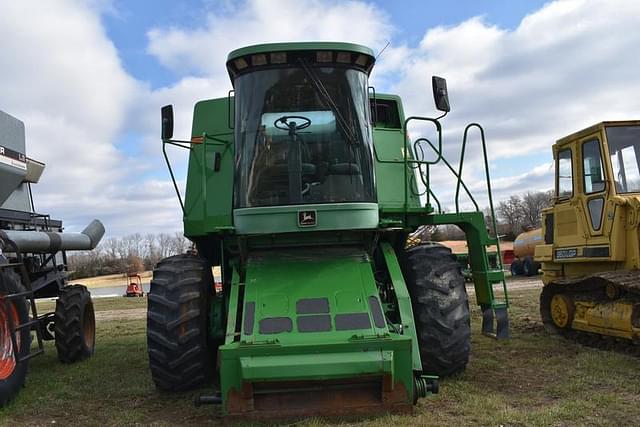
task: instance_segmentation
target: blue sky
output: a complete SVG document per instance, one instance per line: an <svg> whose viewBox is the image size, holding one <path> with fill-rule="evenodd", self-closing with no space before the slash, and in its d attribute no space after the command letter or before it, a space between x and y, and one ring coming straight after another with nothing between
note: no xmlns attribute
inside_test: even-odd
<svg viewBox="0 0 640 427"><path fill-rule="evenodd" d="M157 1L93 0L18 1L0 0L0 108L26 122L28 155L47 163L47 170L35 189L36 205L42 211L64 220L70 230L82 229L94 216L104 220L109 235L181 230L180 210L161 154L159 135L159 107L170 102L176 106L176 137L189 137L192 106L199 99L224 96L230 86L224 64L228 52L243 45L292 40L337 40L365 44L377 51L389 42L369 81L380 91L396 92L403 98L407 114L435 116L430 88L431 74L447 77L453 111L443 120L446 155L455 161L465 123L480 121L486 130L495 200L501 200L513 194L549 189L552 185L551 144L560 137L602 120L638 118L640 110L640 57L632 54L640 43L640 33L637 29L640 2L629 0L486 1L244 0ZM471 148L465 177L478 192L482 190L481 158L476 146ZM451 207L451 180L436 170L433 174L433 186ZM171 153L178 177L184 179L186 159L182 153Z"/></svg>
<svg viewBox="0 0 640 427"><path fill-rule="evenodd" d="M176 74L162 67L157 60L146 52L148 41L146 34L151 28L176 26L181 27L197 26L203 15L212 10L232 11L233 7L229 1L216 1L196 0L188 1L156 0L150 8L150 2L138 0L131 1L117 0L112 3L111 8L103 17L106 32L117 48L126 69L137 78L147 81L155 88L171 84L176 78ZM440 25L452 26L475 16L484 16L488 21L505 28L515 28L525 15L537 9L547 2L538 0L517 1L495 0L459 0L448 4L442 1L422 0L390 1L379 0L372 2L389 15L396 28L392 42L404 41L415 46L424 35L426 29ZM370 46L377 50L384 46ZM203 51L203 61L207 54Z"/></svg>
<svg viewBox="0 0 640 427"><path fill-rule="evenodd" d="M209 12L231 15L243 6L227 1L181 1L157 0L150 8L148 2L116 0L111 5L111 10L103 15L103 20L107 34L117 48L125 69L137 79L147 82L155 89L170 85L184 75L178 71L169 70L160 64L156 57L148 54L148 31L154 28L171 27L198 27L198 23ZM417 45L429 28L440 26L453 26L476 16L481 16L488 22L507 29L512 29L518 26L524 16L538 9L545 1L532 0L526 1L481 1L465 0L446 3L431 0L383 1L379 0L371 3L388 15L395 28L388 41L393 44L406 43L413 46ZM515 161L511 160L499 161L494 176L507 176L522 168L530 159ZM131 132L122 136L120 148L132 156L138 153L135 143L138 134ZM547 153L541 153L536 157L539 162L548 157ZM157 176L160 171L154 170L144 176ZM385 46L370 46L377 52ZM202 52L202 60L207 61L207 52ZM390 90L387 86L381 90Z"/></svg>

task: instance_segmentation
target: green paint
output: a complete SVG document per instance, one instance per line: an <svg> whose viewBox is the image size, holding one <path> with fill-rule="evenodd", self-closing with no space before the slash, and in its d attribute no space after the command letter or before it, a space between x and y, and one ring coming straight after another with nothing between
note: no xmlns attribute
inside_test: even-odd
<svg viewBox="0 0 640 427"><path fill-rule="evenodd" d="M210 233L224 232L232 229L232 197L234 161L233 132L229 129L226 119L228 115L228 98L223 98L197 102L194 111L192 137L204 137L204 143L191 145L186 186L184 228L186 237L204 236ZM220 167L218 171L214 170L216 156L220 156Z"/></svg>
<svg viewBox="0 0 640 427"><path fill-rule="evenodd" d="M286 233L306 231L348 230L361 229L375 229L378 225L378 205L374 203L342 203L338 204L313 204L267 207L235 209L233 214L236 232L240 234L255 234ZM304 226L299 223L299 215L312 211L316 213L316 224L308 226Z"/></svg>
<svg viewBox="0 0 640 427"><path fill-rule="evenodd" d="M225 322L226 318L225 307L225 301L222 294L217 294L212 298L210 310L209 327L209 333L212 339L216 342L224 342L225 336Z"/></svg>
<svg viewBox="0 0 640 427"><path fill-rule="evenodd" d="M388 374L412 392L413 373L411 368L412 339L410 335L400 335L391 332L387 326L377 328L369 306L369 297L379 298L372 270L372 263L364 249L347 247L330 249L276 250L256 253L247 262L244 289L244 308L249 303L256 303L252 322L247 322L247 310L243 310L240 342L229 342L220 348L223 397L232 387L239 391L242 381L275 381L324 380ZM297 313L300 300L326 298L329 312L318 314L330 316L330 330L313 332L299 331L299 318L318 315ZM337 330L336 316L355 313L364 314L370 326L356 329ZM291 319L292 330L273 333L261 333L261 320L282 317ZM236 324L235 319L230 317L229 324Z"/></svg>
<svg viewBox="0 0 640 427"><path fill-rule="evenodd" d="M395 252L389 243L383 242L381 246L388 270L392 280L397 300L398 307L404 335L411 338L412 346L412 367L414 371L419 372L422 370L422 366L419 349L416 330L410 296L405 283Z"/></svg>
<svg viewBox="0 0 640 427"><path fill-rule="evenodd" d="M220 382L224 404L230 391L241 389L243 382L314 380L390 375L407 389L412 400L414 375L421 375L421 364L410 296L400 270L396 251L401 250L406 235L423 225L456 224L466 233L477 302L494 308L507 305L508 301L497 301L492 288L504 278L503 272L490 268L485 249L496 242L487 232L483 214L479 212L433 213L432 202L439 206L434 189L429 186L426 207L421 201L417 189L415 169L419 163L426 171L440 157L437 152L425 153L425 161L419 162L406 133L406 122L401 99L394 95L376 94L375 100L397 106L398 121L380 120L377 125L363 131L373 134L373 152L370 159L375 171L377 203L333 203L233 209L236 141L229 123L234 121L235 100L247 102L255 94L239 91L232 97L201 101L194 108L192 137L197 139L190 147L184 218L184 234L198 244L199 252L214 264L221 264L231 277L225 277L225 294L212 300L209 327L212 338L225 340L219 348ZM328 50L364 54L372 63L373 53L367 48L351 43L285 43L253 46L236 50L229 55L229 61L261 53ZM377 248L383 255L381 262L388 271L396 299L384 303L384 311L398 316L401 325L376 327L368 300L372 296L380 305L380 296L374 273L378 267L372 256ZM329 330L302 332L299 326L300 317L310 316L295 311L298 300L324 297L328 302ZM369 321L362 329L336 330L338 315L359 314ZM261 320L283 317L291 319L291 330L269 333L261 328ZM317 216L315 225L301 226L299 214L312 210ZM247 317L246 303L255 303L254 318ZM440 122L432 122L441 136ZM360 99L366 100L368 94L362 93ZM239 132L243 122L239 118Z"/></svg>

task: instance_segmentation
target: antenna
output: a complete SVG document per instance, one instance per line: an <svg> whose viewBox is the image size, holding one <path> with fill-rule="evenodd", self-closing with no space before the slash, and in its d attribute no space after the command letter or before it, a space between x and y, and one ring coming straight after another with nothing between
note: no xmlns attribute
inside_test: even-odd
<svg viewBox="0 0 640 427"><path fill-rule="evenodd" d="M386 45L383 48L378 54L375 58L377 60L388 46L390 45L390 41L387 41Z"/></svg>

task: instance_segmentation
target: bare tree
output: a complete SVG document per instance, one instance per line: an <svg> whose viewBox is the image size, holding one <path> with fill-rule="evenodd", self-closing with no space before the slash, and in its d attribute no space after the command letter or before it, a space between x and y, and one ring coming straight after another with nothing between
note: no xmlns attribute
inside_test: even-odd
<svg viewBox="0 0 640 427"><path fill-rule="evenodd" d="M522 196L522 211L523 225L537 228L541 226L541 211L550 205L550 201L552 196L550 192L536 192L534 193L528 192Z"/></svg>
<svg viewBox="0 0 640 427"><path fill-rule="evenodd" d="M516 235L520 233L520 230L524 220L523 215L524 210L521 198L513 194L509 199L503 201L498 204L497 209L498 214L501 220L508 225L508 229L507 238L514 239Z"/></svg>

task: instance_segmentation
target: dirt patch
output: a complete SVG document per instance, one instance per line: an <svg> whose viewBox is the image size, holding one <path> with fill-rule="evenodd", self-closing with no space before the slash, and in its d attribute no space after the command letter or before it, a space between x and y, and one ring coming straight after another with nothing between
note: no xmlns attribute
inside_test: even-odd
<svg viewBox="0 0 640 427"><path fill-rule="evenodd" d="M96 321L128 320L145 319L147 312L147 308L137 308L135 309L113 310L96 311L95 315Z"/></svg>

